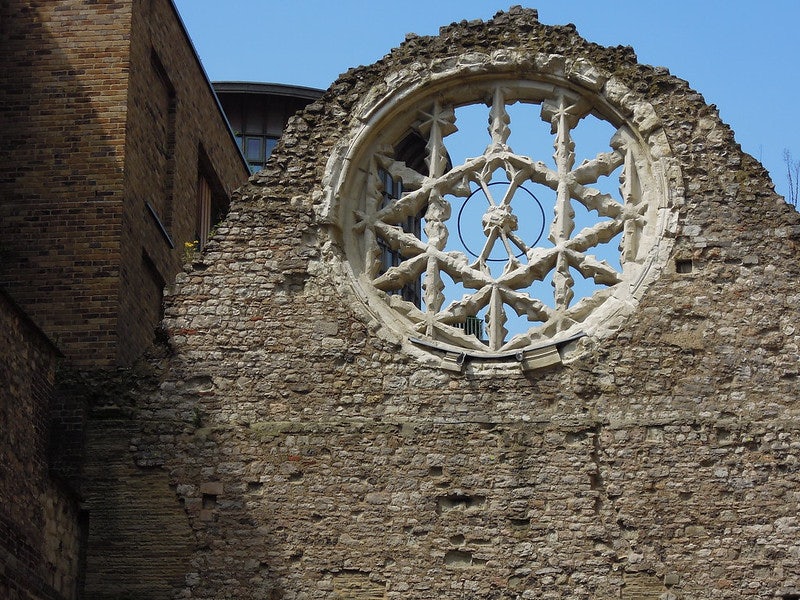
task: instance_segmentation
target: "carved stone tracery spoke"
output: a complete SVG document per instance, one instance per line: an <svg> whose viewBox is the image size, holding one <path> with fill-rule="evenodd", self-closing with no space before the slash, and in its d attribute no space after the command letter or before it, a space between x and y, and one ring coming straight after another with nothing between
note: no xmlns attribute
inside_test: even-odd
<svg viewBox="0 0 800 600"><path fill-rule="evenodd" d="M583 298L575 298L574 271L600 286L613 287L622 281L621 272L591 252L622 233L619 262L641 261L639 242L647 217L647 204L643 199L636 145L622 128L617 129L605 148L576 167L573 129L593 111L590 102L571 91L556 89L552 97L523 104L526 109L540 103L541 118L550 124L554 150L552 168L540 160L515 153L509 144L514 125L507 109L507 90L499 85L491 89L488 116L489 143L480 155L450 168L446 138L457 130L455 107L436 100L418 112L417 122L409 124L425 139L425 173L419 173L393 157L386 147L372 158L363 208L354 212L352 234L362 237L365 271L375 288L390 295L392 305L410 321L416 334L468 348L498 351L520 348L553 336L580 322L610 295L604 287ZM519 216L513 199L520 189L533 185L543 186L554 194L547 244L529 245L519 230ZM487 206L478 226L485 236L473 261L448 241L453 237L452 200L469 197L476 190L482 190ZM403 182L404 194L388 203L381 203L382 188L379 169ZM421 281L421 305L416 307L391 295L416 281ZM486 341L464 333L463 323L482 312L485 316ZM591 186L620 169L618 199ZM531 322L531 329L507 339L509 310ZM551 302L530 295L530 287L550 276L553 288ZM389 268L382 268L378 243L398 252L403 260ZM463 297L444 306L448 278L465 289ZM594 224L578 226L575 215L576 202L596 216ZM409 219L420 219L424 224L419 235L406 231L402 224ZM505 257L502 272L494 274L489 264L498 253ZM501 192L495 187L498 173L504 173L507 187Z"/></svg>

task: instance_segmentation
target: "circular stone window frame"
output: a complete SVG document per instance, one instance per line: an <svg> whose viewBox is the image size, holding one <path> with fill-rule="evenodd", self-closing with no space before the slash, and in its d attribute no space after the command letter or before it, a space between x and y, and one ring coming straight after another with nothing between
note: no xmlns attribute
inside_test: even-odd
<svg viewBox="0 0 800 600"><path fill-rule="evenodd" d="M659 276L668 263L677 227L677 210L684 202L683 177L659 118L652 107L617 78L604 73L586 59L502 50L489 54L475 53L433 62L428 69L408 68L387 74L384 86L373 87L353 109L354 125L344 133L330 155L323 180L322 204L317 205L320 221L329 225L340 251L328 254L346 275L365 312L376 320L378 333L428 364L436 364L448 370L502 370L521 367L525 371L570 361L595 342L617 331L635 308L648 285ZM592 114L628 134L646 160L650 175L647 203L649 213L646 256L637 259L635 268L623 265L621 281L607 288L612 290L585 319L559 331L550 333L546 339L497 352L464 347L420 336L387 295L376 288L364 273L364 260L353 232L355 210L364 196L369 171L362 166L408 134L420 111L442 99L454 107L482 103L492 107L492 98L487 96L488 87L512 89L511 99L504 98L504 107L518 101L543 106L558 90L591 105L584 116Z"/></svg>

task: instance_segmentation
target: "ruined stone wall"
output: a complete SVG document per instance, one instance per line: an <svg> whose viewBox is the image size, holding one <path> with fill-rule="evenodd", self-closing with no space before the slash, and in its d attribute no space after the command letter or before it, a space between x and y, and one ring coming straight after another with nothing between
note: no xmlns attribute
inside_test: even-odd
<svg viewBox="0 0 800 600"><path fill-rule="evenodd" d="M107 460L89 484L125 474L127 490L151 481L154 499L178 498L191 533L182 580L172 591L186 598L498 598L797 598L800 593L798 350L800 219L774 192L764 169L736 145L733 134L701 96L663 69L638 65L631 49L598 47L579 38L572 27L546 27L529 11L514 10L487 23L456 23L434 38L413 37L375 65L349 71L289 126L268 168L239 191L232 211L194 268L179 276L169 301L165 323L172 352L152 394L141 394L129 409L132 431L96 420L91 452L98 462L127 450L126 467ZM583 341L579 353L549 369L527 372L515 368L485 369L474 363L458 373L421 360L369 313L343 270L341 240L320 216L329 156L360 127L359 102L370 94L377 98L410 80L435 83L437 63L480 70L503 50L586 61L625 84L633 97L650 103L682 172L683 194L670 258L617 333ZM114 552L122 565L161 551L167 538L155 531L130 529L89 557L89 576L100 582L112 570L101 563ZM113 494L96 494L89 510L108 510ZM533 60L515 71L520 78L537 69ZM162 474L156 477L132 470L130 464ZM93 597L113 597L107 588Z"/></svg>
<svg viewBox="0 0 800 600"><path fill-rule="evenodd" d="M48 465L49 419L57 351L35 326L4 294L0 292L0 379L3 383L0 393L0 436L4 442L0 446L0 598L71 599L77 598L80 530L77 498L64 486L50 476Z"/></svg>
<svg viewBox="0 0 800 600"><path fill-rule="evenodd" d="M140 436L136 422L131 421L128 411L101 405L93 407L86 443L89 448L104 448L104 454L88 453L85 465L86 476L93 483L85 492L84 503L89 511L89 524L84 591L85 598L172 598L175 590L185 585L185 576L192 568L191 533L184 510L168 480L167 474L140 461L134 462L129 445Z"/></svg>

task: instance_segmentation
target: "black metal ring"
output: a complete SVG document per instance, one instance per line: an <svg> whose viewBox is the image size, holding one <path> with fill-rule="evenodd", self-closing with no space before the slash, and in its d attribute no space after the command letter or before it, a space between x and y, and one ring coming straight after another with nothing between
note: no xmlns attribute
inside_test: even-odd
<svg viewBox="0 0 800 600"><path fill-rule="evenodd" d="M461 221L462 214L467 204L476 193L483 191L483 188L480 187L471 193L463 202L457 217L457 229L459 238L466 251L476 259L480 256L473 252L466 243L462 234ZM528 247L534 247L539 241L544 233L545 225L545 215L543 207L541 203L535 195L529 190L523 186L518 186L517 189L521 189L531 196L539 208L541 216L541 227L536 240ZM488 187L500 185L511 185L511 183L499 182L488 183ZM506 258L497 259L487 258L487 262L503 262L509 260ZM524 253L522 250L515 258L521 257Z"/></svg>

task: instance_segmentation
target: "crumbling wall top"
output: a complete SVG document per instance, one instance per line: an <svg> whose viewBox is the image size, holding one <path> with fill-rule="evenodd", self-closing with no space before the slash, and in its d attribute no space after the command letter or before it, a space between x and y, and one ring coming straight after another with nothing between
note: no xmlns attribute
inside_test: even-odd
<svg viewBox="0 0 800 600"><path fill-rule="evenodd" d="M404 43L373 65L349 70L315 103L293 121L269 168L252 179L270 197L293 197L312 211L334 241L326 256L351 280L370 313L402 339L441 350L495 357L550 346L551 360L562 360L565 346L586 335L579 347L618 330L651 282L675 265L671 256L679 234L678 217L687 207L687 186L738 193L739 188L772 189L764 170L741 151L714 108L664 68L639 65L630 47L608 48L582 40L572 25L550 27L539 22L536 10L513 7L488 21L464 21L443 27L438 37L408 36ZM488 119L487 146L471 150L483 159L445 166L455 152L450 146L465 106L485 105ZM514 153L522 135L510 113L521 105L535 109L551 130L556 155ZM480 186L494 213L482 215L485 238L465 242L462 219L468 203ZM542 211L541 233L535 241L522 236L523 217L514 212L514 194L530 194ZM574 134L596 119L613 127L602 144L577 164ZM394 155L415 136L426 145L424 169ZM487 192L503 180L511 184L501 202ZM506 267L502 274L490 263L503 261L492 248L505 243ZM482 335L463 334L464 323L477 318ZM506 322L518 316L536 325L513 330ZM597 216L594 224L574 218L576 207ZM393 199L383 178L387 172L392 181L403 181ZM575 278L591 281L592 291L579 292ZM417 234L400 224L404 220L417 220ZM687 181L687 174L703 172L702 181ZM550 300L536 286L554 287Z"/></svg>

